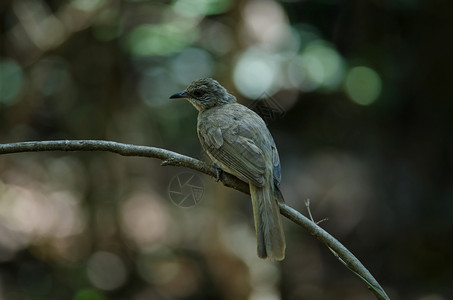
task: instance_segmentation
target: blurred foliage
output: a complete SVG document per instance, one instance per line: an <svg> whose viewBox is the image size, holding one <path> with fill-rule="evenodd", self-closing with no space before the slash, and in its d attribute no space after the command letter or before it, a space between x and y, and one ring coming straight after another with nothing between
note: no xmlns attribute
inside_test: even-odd
<svg viewBox="0 0 453 300"><path fill-rule="evenodd" d="M172 1L120 0L1 0L0 4L0 142L60 139L102 139L160 147L202 158L195 130L197 113L187 102L167 100L197 77L215 77L245 105L254 106L255 101L271 101L284 111L283 117L267 120L280 151L283 175L282 187L287 203L304 212L304 199L310 198L315 217L330 219L321 225L345 244L371 271L393 299L451 299L453 295L453 238L453 85L450 78L453 64L452 1L393 0L373 1L176 0ZM374 299L362 283L332 257L328 250L296 226L285 220L288 244L286 260L278 264L257 259L251 208L247 197L224 187L199 173L205 189L201 204L186 210L171 203L168 183L184 169L160 166L157 160L119 157L108 153L31 153L0 156L0 299Z"/></svg>

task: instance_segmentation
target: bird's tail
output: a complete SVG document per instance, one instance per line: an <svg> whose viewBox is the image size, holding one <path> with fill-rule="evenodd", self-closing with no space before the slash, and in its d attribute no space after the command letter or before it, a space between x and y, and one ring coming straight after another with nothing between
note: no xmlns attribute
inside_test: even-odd
<svg viewBox="0 0 453 300"><path fill-rule="evenodd" d="M262 187L258 187L251 183L249 184L252 201L257 241L258 256L262 258L268 258L276 260L283 260L285 256L285 239L278 206L275 198L274 197L274 188L268 184ZM271 180L267 182L273 182Z"/></svg>

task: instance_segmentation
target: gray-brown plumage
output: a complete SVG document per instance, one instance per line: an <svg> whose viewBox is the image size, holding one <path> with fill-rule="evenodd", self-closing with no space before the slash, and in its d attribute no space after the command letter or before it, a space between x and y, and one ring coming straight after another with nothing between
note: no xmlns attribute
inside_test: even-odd
<svg viewBox="0 0 453 300"><path fill-rule="evenodd" d="M216 81L209 78L193 81L185 91L173 95L169 98L184 98L194 105L199 112L198 117L197 132L202 147L215 163L223 170L249 183L253 207L257 241L258 255L262 258L269 258L277 260L285 259L285 240L278 207L277 201L284 201L279 189L281 176L279 156L273 139L263 120L255 112L236 102L236 98L230 94Z"/></svg>

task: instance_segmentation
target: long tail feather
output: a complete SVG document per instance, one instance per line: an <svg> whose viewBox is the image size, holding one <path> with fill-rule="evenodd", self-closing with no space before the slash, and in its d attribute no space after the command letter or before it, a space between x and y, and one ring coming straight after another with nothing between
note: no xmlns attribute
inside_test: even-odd
<svg viewBox="0 0 453 300"><path fill-rule="evenodd" d="M250 183L250 189L254 215L257 243L258 256L262 258L268 258L276 260L283 260L285 256L285 239L278 206L275 198L274 197L274 189L270 186L266 185L262 187L258 187Z"/></svg>

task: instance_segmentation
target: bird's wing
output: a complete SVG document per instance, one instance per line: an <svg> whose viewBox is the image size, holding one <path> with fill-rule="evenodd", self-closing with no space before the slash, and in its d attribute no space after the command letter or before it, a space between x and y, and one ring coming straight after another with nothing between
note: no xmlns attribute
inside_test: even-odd
<svg viewBox="0 0 453 300"><path fill-rule="evenodd" d="M273 143L271 147L272 149L272 153L273 173L273 177L275 186L279 189L280 189L281 175L281 166L279 156L275 143Z"/></svg>
<svg viewBox="0 0 453 300"><path fill-rule="evenodd" d="M266 168L266 162L262 150L257 146L252 138L253 136L249 128L245 127L241 124L237 124L231 123L227 126L223 126L210 121L210 126L199 126L199 136L204 149L213 157L232 171L238 173L250 181L257 186L263 186L264 182L264 175Z"/></svg>

